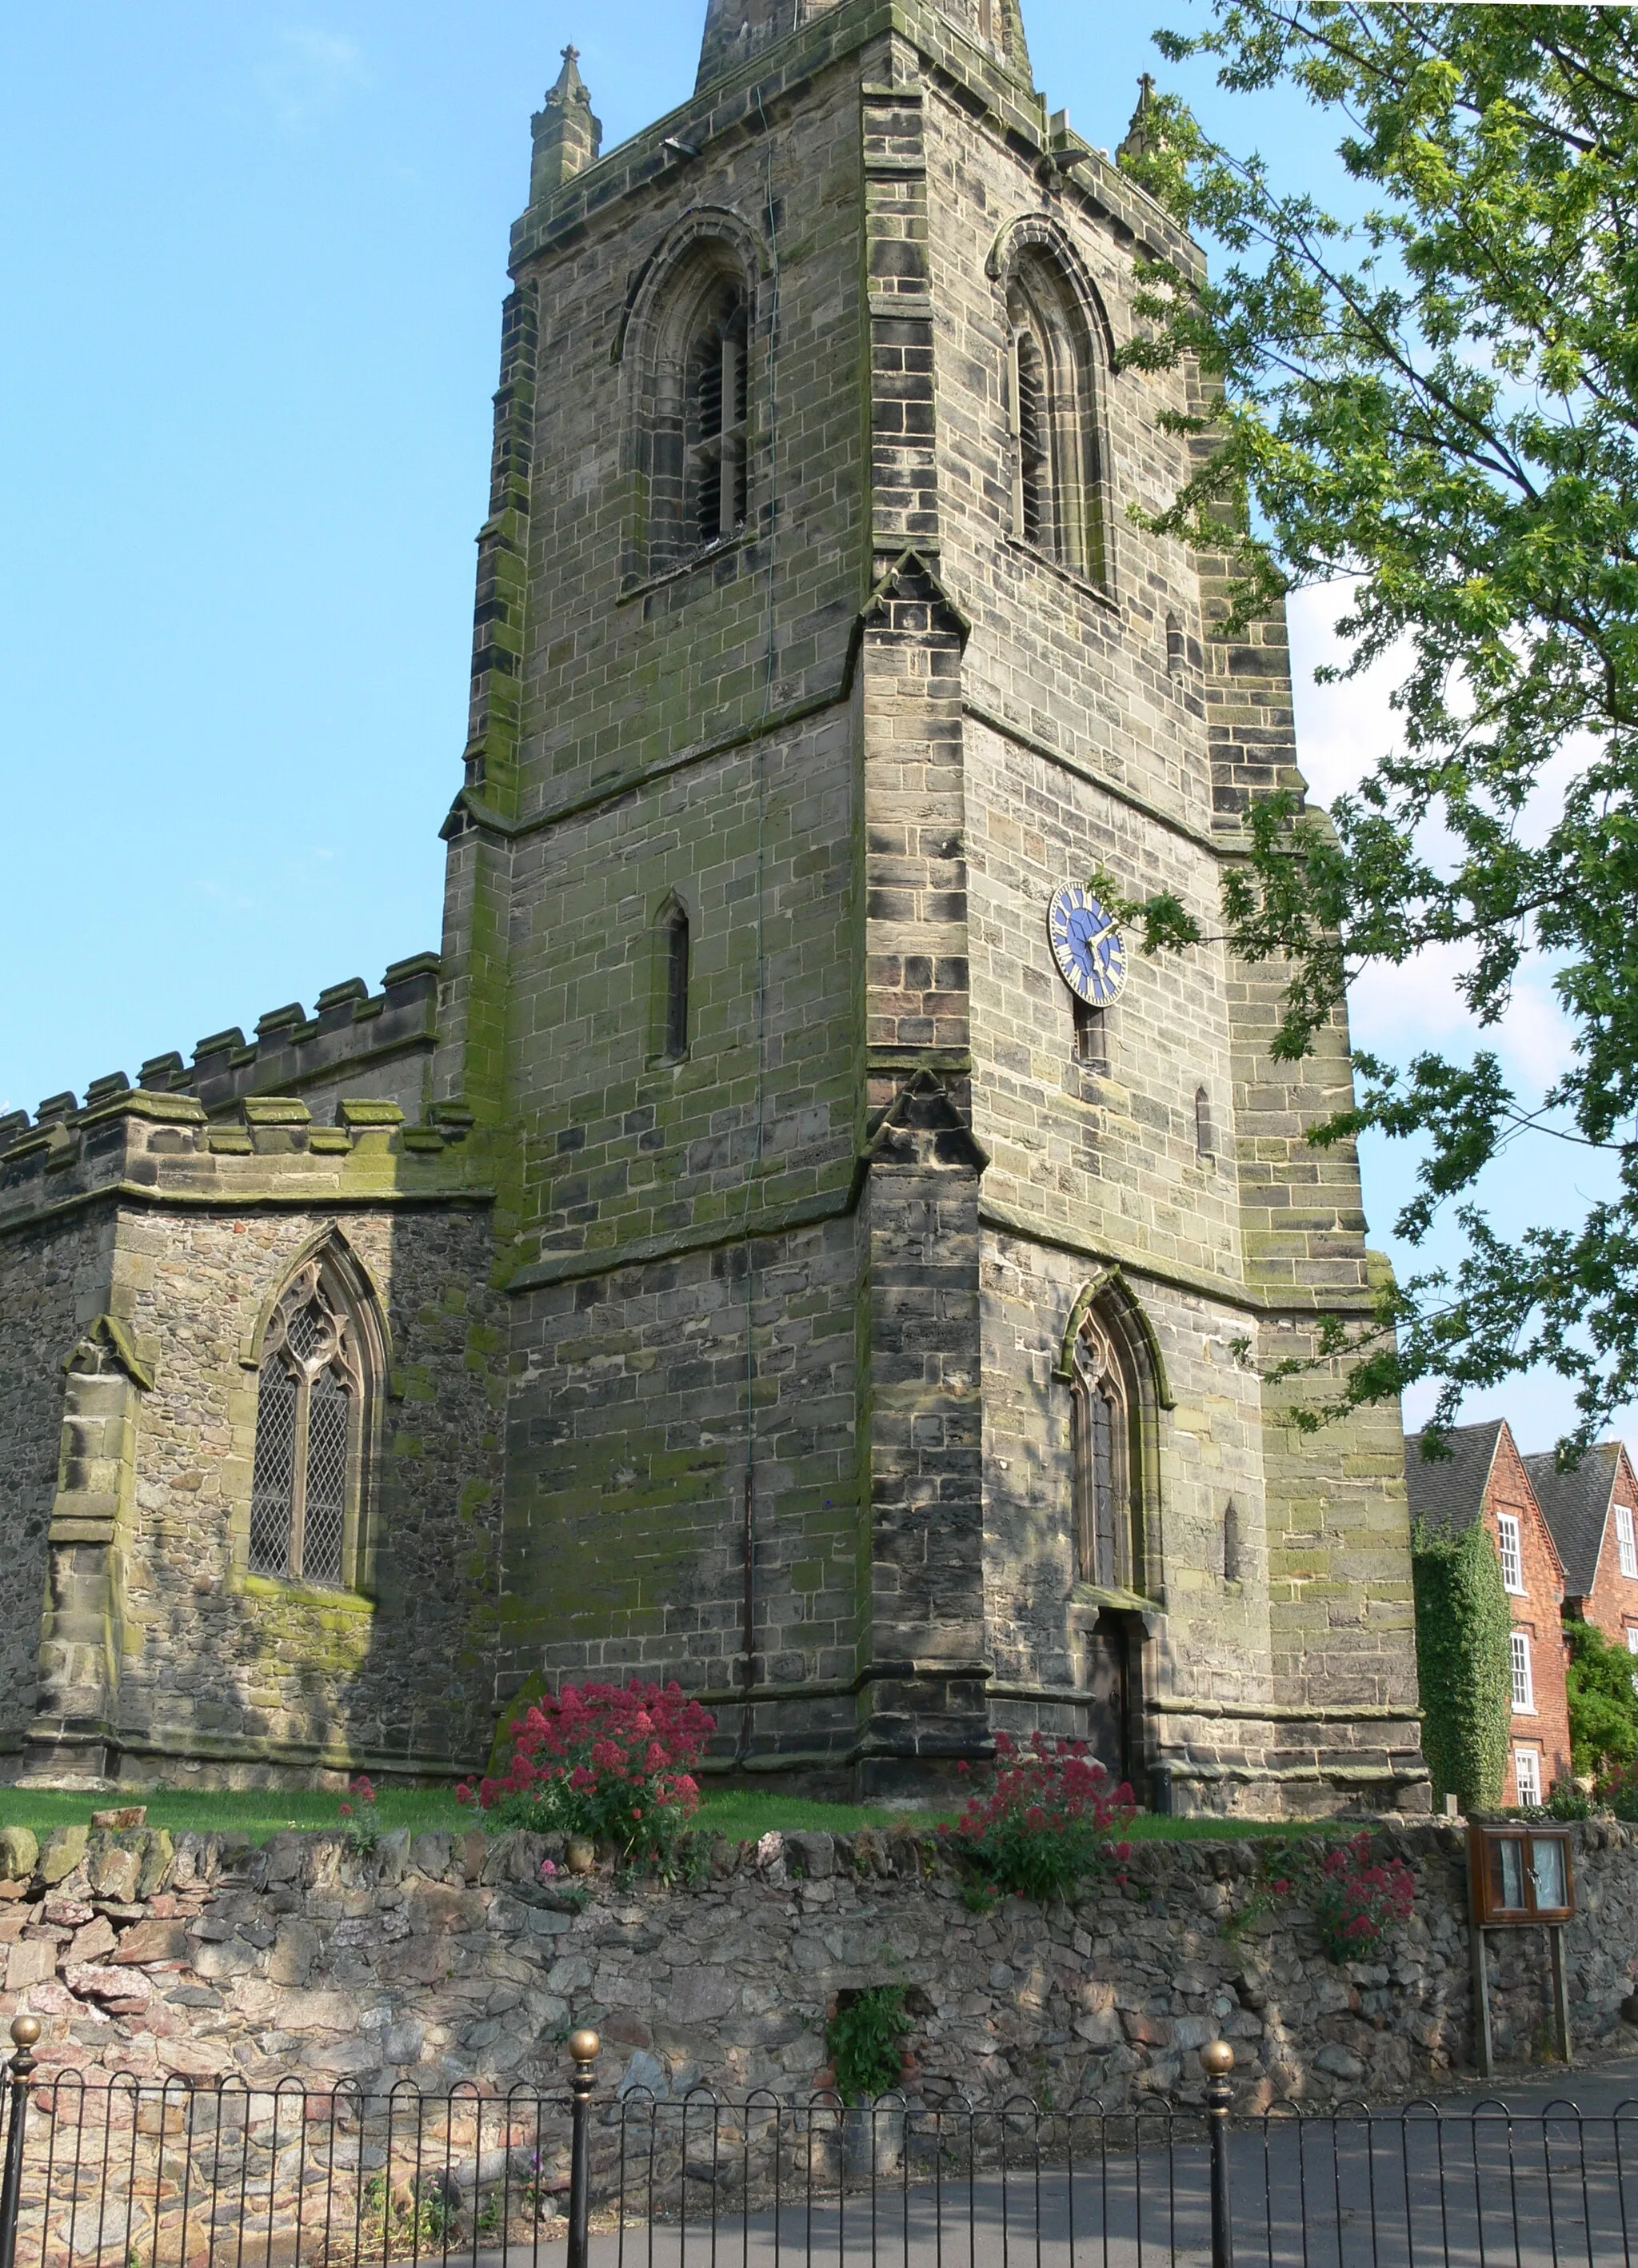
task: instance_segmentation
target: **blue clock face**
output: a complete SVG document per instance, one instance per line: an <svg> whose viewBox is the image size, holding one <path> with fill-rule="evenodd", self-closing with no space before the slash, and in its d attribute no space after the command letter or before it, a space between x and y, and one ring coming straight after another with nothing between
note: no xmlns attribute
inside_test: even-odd
<svg viewBox="0 0 1638 2268"><path fill-rule="evenodd" d="M1049 936L1054 958L1064 981L1076 996L1089 1005L1102 1007L1116 1000L1124 988L1126 974L1126 948L1113 919L1098 901L1077 886L1065 886L1054 892L1048 907Z"/></svg>

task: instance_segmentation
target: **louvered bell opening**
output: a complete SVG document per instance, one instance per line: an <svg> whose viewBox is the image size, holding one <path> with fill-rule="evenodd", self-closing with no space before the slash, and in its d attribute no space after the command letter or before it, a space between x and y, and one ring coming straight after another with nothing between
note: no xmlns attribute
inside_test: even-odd
<svg viewBox="0 0 1638 2268"><path fill-rule="evenodd" d="M724 332L724 342L732 361L733 385L732 400L732 422L734 426L743 428L749 416L748 336L747 310L741 302Z"/></svg>
<svg viewBox="0 0 1638 2268"><path fill-rule="evenodd" d="M1050 536L1049 484L1044 372L1038 342L1027 331L1018 338L1016 361L1018 394L1017 437L1020 457L1020 493L1022 540L1037 548L1046 548Z"/></svg>
<svg viewBox="0 0 1638 2268"><path fill-rule="evenodd" d="M715 543L723 533L719 446L701 452L697 465L695 526L696 540L702 545Z"/></svg>
<svg viewBox="0 0 1638 2268"><path fill-rule="evenodd" d="M691 391L693 412L694 438L698 445L719 438L723 427L723 342L714 325L697 344Z"/></svg>

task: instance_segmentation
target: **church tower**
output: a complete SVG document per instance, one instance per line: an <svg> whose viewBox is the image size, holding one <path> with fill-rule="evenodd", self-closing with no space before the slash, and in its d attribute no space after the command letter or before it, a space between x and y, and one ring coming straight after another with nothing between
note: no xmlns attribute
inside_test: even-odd
<svg viewBox="0 0 1638 2268"><path fill-rule="evenodd" d="M452 810L435 1108L498 1156L498 1272L509 1316L499 1619L503 1699L532 1678L674 1676L718 1712L721 1762L865 1793L923 1786L1011 1729L1082 1734L1156 1807L1193 1810L1423 1807L1399 1422L1387 1409L1304 1436L1266 1374L1370 1297L1355 1161L1302 1138L1350 1094L1344 1020L1301 1067L1269 1057L1283 980L1212 945L1148 960L1125 947L1096 894L1170 888L1209 917L1250 797L1297 777L1284 622L1214 641L1225 564L1137 531L1129 507L1166 504L1187 469L1163 413L1199 407L1192 378L1121 370L1139 260L1199 258L1155 205L1037 95L1015 0L708 0L697 90L682 107L606 155L572 53L536 122L531 203L513 232L490 513L482 533L467 781Z"/></svg>

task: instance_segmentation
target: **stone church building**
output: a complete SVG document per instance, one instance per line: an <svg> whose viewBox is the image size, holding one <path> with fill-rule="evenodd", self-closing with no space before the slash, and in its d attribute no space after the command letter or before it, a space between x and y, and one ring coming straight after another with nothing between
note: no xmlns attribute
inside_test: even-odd
<svg viewBox="0 0 1638 2268"><path fill-rule="evenodd" d="M1302 1137L1350 1094L1344 1020L1300 1067L1270 1058L1283 976L1209 946L1149 959L1127 947L1096 895L1169 888L1209 916L1251 796L1297 777L1284 622L1214 642L1226 566L1138 531L1131 509L1167 504L1187 466L1163 415L1197 406L1190 378L1121 370L1139 261L1199 257L1144 195L1035 93L1017 0L710 0L692 99L608 156L572 53L535 122L529 203L513 233L463 782L450 810L442 949L273 1012L0 1123L0 1747L7 1773L246 1785L359 1769L435 1778L470 1770L525 1680L674 1676L719 1714L717 1764L842 1793L912 1789L1030 1727L1083 1734L1160 1809L1422 1807L1403 1445L1391 1408L1304 1436L1267 1373L1370 1295L1356 1163Z"/></svg>

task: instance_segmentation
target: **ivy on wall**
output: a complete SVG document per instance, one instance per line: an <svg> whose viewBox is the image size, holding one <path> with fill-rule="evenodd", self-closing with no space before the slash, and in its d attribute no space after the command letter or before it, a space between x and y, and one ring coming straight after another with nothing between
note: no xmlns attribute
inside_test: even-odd
<svg viewBox="0 0 1638 2268"><path fill-rule="evenodd" d="M1564 1628L1571 1653L1567 1679L1573 1771L1605 1780L1638 1757L1638 1690L1634 1684L1634 1659L1627 1648L1614 1646L1596 1625L1568 1619Z"/></svg>
<svg viewBox="0 0 1638 2268"><path fill-rule="evenodd" d="M1511 1709L1510 1611L1495 1547L1481 1521L1454 1534L1418 1524L1412 1538L1417 1653L1423 1712L1423 1749L1432 1775L1435 1803L1454 1793L1463 1811L1499 1808L1504 1800Z"/></svg>

